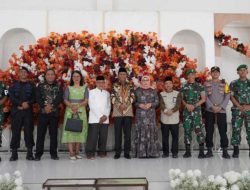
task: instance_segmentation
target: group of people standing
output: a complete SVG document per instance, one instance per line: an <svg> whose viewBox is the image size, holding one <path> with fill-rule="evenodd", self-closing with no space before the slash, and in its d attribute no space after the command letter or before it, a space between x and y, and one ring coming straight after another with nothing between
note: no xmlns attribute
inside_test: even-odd
<svg viewBox="0 0 250 190"><path fill-rule="evenodd" d="M240 78L232 82L229 87L225 81L220 79L220 67L211 67L212 80L208 81L203 85L195 80L196 73L195 69L188 69L185 73L187 82L179 92L173 89L173 78L167 75L164 82L165 90L158 95L157 90L152 87L152 82L149 74L143 74L140 79L140 86L136 88L129 82L126 69L120 68L118 74L118 81L113 84L111 94L106 90L105 79L102 75L96 77L96 88L89 90L85 84L84 79L80 71L74 71L71 76L70 83L65 90L57 83L55 70L49 68L45 73L45 81L36 87L28 80L29 70L24 67L20 68L19 79L9 89L9 95L3 83L0 84L0 124L3 123L3 105L8 95L12 103L11 110L11 125L12 135L10 147L12 151L10 161L18 161L18 149L20 145L21 130L24 129L24 138L27 149L26 159L39 161L43 155L46 132L48 127L50 136L50 151L51 159L58 160L57 145L59 114L59 106L62 102L66 105L62 134L62 143L67 144L70 160L83 159L80 154L81 144L86 143L85 152L88 159L95 159L96 154L102 158L107 156L106 148L111 111L114 122L115 144L115 152L114 159L119 159L122 151L122 141L124 141L124 158L129 159L133 157L144 158L156 158L160 156L160 145L157 126L156 109L160 106L161 113L160 118L161 124L163 157L168 157L171 150L173 159L178 157L178 149L180 117L183 117L184 139L186 151L182 157L186 158L191 157L192 132L195 132L199 146L199 153L198 158L205 158L212 157L214 126L216 121L220 135L220 141L223 152L222 157L227 159L231 157L227 150L229 143L227 133L226 108L230 99L233 103L232 112L232 134L231 143L234 147L233 154L234 159L239 156L239 147L241 139L241 130L244 122L246 128L248 145L250 145L250 81L247 77L248 71L247 65L241 65L236 69ZM34 129L32 107L33 103L38 103L39 109L35 157L33 153L34 140L33 135ZM73 118L77 118L81 123L82 129L78 132L69 130L69 121ZM205 102L205 122L203 122L202 106ZM172 136L172 145L169 152L169 132ZM134 121L135 133L131 138L131 130ZM204 151L205 143L207 147L206 155ZM90 110L87 115L87 105Z"/></svg>

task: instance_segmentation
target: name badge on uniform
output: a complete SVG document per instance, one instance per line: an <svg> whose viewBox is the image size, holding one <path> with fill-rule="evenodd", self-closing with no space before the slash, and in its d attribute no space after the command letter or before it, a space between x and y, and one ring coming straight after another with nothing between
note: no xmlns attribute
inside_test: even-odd
<svg viewBox="0 0 250 190"><path fill-rule="evenodd" d="M176 103L176 99L178 98L174 97L173 98L173 103Z"/></svg>

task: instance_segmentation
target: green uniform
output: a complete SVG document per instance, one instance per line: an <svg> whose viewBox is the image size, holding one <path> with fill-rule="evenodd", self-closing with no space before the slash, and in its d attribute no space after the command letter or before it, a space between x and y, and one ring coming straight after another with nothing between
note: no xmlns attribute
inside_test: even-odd
<svg viewBox="0 0 250 190"><path fill-rule="evenodd" d="M183 113L183 118L184 136L185 144L190 144L192 140L192 131L194 130L197 136L197 140L199 144L200 144L204 143L205 139L204 132L204 125L202 121L202 119L201 106L197 106L192 112L189 112L185 107ZM203 86L196 82L194 83L188 83L184 86L182 87L181 92L182 97L184 101L188 104L194 105L201 100L201 95L205 95L205 91Z"/></svg>
<svg viewBox="0 0 250 190"><path fill-rule="evenodd" d="M239 145L241 141L241 130L243 123L243 121L246 128L247 138L247 139L249 146L250 144L250 111L242 112L235 106L234 105L231 109L232 113L232 133L231 144L235 146ZM248 79L244 81L243 81L239 79L234 81L230 84L231 95L238 101L240 105L250 105L250 80Z"/></svg>
<svg viewBox="0 0 250 190"><path fill-rule="evenodd" d="M2 140L2 127L4 119L3 106L4 105L0 105L0 146L1 148ZM4 84L1 82L0 83L0 100L3 98L7 95L7 91Z"/></svg>

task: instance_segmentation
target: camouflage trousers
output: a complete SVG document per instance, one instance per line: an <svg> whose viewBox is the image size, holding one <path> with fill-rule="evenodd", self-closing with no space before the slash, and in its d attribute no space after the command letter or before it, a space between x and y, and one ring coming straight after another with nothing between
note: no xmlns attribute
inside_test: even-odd
<svg viewBox="0 0 250 190"><path fill-rule="evenodd" d="M191 144L192 140L192 131L194 131L197 137L197 141L200 145L201 144L205 142L204 127L204 125L202 121L201 109L202 108L198 107L192 112L190 112L186 109L184 109L183 114L183 118L184 136L184 140L185 144Z"/></svg>
<svg viewBox="0 0 250 190"><path fill-rule="evenodd" d="M238 110L234 108L231 109L232 113L232 133L231 144L235 146L236 146L240 145L241 139L241 130L244 122L244 125L246 129L246 133L247 137L246 138L249 145L250 145L250 111L243 113L242 113Z"/></svg>

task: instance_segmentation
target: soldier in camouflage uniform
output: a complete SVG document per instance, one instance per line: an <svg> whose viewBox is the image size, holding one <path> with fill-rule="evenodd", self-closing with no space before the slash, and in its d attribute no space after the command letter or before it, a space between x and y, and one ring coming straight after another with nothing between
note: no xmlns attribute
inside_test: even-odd
<svg viewBox="0 0 250 190"><path fill-rule="evenodd" d="M194 130L197 136L197 140L199 144L199 153L198 158L205 158L204 149L205 136L204 135L204 124L202 123L201 106L205 101L205 90L203 86L195 81L195 72L197 72L193 69L188 69L185 73L185 74L187 78L187 84L184 85L181 90L182 100L183 104L185 107L183 113L183 118L184 136L186 147L186 151L184 155L182 156L185 158L191 157L191 153L190 146L192 139L192 131Z"/></svg>
<svg viewBox="0 0 250 190"><path fill-rule="evenodd" d="M244 121L245 128L246 126L247 140L250 147L250 81L247 77L248 71L247 65L241 65L237 68L237 72L239 76L239 79L235 80L236 81L231 82L230 86L231 94L231 100L233 104L233 107L231 108L232 114L232 134L231 143L234 147L233 155L234 159L239 157L239 147L241 139L241 129ZM249 158L250 156L250 151L249 153Z"/></svg>
<svg viewBox="0 0 250 190"><path fill-rule="evenodd" d="M2 127L4 119L3 106L3 105L7 98L7 91L4 84L1 81L0 83L0 146L1 148L2 140ZM1 158L0 156L0 160L1 162Z"/></svg>

